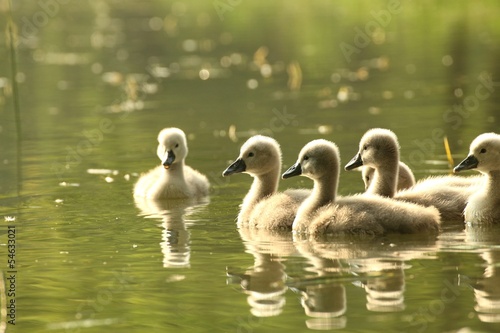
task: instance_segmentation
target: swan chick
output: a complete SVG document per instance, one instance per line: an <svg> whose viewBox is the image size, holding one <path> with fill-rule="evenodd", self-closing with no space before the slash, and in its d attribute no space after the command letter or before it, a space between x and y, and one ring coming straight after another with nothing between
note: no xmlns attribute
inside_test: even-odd
<svg viewBox="0 0 500 333"><path fill-rule="evenodd" d="M310 142L303 147L299 154L298 161L282 175L284 179L300 175L310 178L314 181L314 186L311 194L300 206L293 224L293 230L298 233L307 233L315 235L330 234L354 234L381 235L389 233L403 233L434 232L438 231L440 220L439 212L433 207L423 207L415 204L397 201L377 196L367 196L359 195L344 197L337 197L338 183L340 168L340 160L338 148L335 144L327 140L319 139Z"/></svg>
<svg viewBox="0 0 500 333"><path fill-rule="evenodd" d="M188 153L187 141L184 132L180 129L172 127L161 130L158 136L158 140L157 155L162 164L140 176L134 187L134 196L150 199L174 199L200 197L208 195L210 185L206 176L186 165L185 164L185 159Z"/></svg>
<svg viewBox="0 0 500 333"><path fill-rule="evenodd" d="M361 166L372 168L374 171L368 187L365 193L373 194L377 194L382 196L391 197L396 193L400 167L399 145L396 135L390 130L376 128L366 132L360 140L358 153L346 164L345 169L348 171Z"/></svg>
<svg viewBox="0 0 500 333"><path fill-rule="evenodd" d="M295 216L295 212L299 204L309 193L308 191L299 189L295 190L288 190L284 192L277 192L279 179L279 175L281 171L281 149L277 141L272 138L260 135L257 135L250 138L242 145L238 158L224 170L222 176L228 176L238 173L246 173L253 177L254 179L249 191L243 200L237 220L237 225L241 227L245 226L266 229L290 229Z"/></svg>
<svg viewBox="0 0 500 333"><path fill-rule="evenodd" d="M468 156L459 164L454 168L454 172L459 172L474 169L485 175L486 179L479 190L471 195L464 210L465 222L492 223L500 223L500 135L493 133L484 133L475 138L471 143Z"/></svg>
<svg viewBox="0 0 500 333"><path fill-rule="evenodd" d="M383 156L372 156L371 162L375 164L379 160L384 160L383 152L387 150L389 155L388 158L393 157L396 153L399 154L399 144L396 136L391 130L380 129L376 128L366 132L361 141L359 152L345 167L346 171L352 170L358 167L362 166L362 177L365 184L365 190L368 190L373 182L373 180L377 175L376 173L377 169L375 166L371 166L363 162L362 155L362 151L366 150L370 147L367 141L372 140L371 147L376 146L378 155L382 155ZM410 188L415 185L415 178L413 173L409 166L399 160L397 176L397 183L396 190L401 190ZM394 151L394 145L385 143L383 137L387 137L387 140L396 142L396 148L398 151ZM371 153L374 155L377 153Z"/></svg>
<svg viewBox="0 0 500 333"><path fill-rule="evenodd" d="M415 203L425 206L434 206L439 209L442 218L448 220L462 220L462 213L469 195L475 190L474 186L465 184L473 184L473 180L462 181L460 177L453 176L433 177L418 181L412 188L397 192L397 185L400 161L399 144L396 135L388 129L375 128L366 132L360 140L359 151L345 167L346 171L361 165L373 168L375 171L369 187L365 193L369 195L377 195ZM461 187L453 185L462 183Z"/></svg>

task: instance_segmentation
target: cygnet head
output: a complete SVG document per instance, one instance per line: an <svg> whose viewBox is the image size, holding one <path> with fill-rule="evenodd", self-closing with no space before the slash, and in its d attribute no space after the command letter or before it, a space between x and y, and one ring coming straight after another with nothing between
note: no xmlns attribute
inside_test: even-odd
<svg viewBox="0 0 500 333"><path fill-rule="evenodd" d="M391 131L387 129L376 128L368 131L364 134L360 141L358 153L345 165L345 170L350 170L363 165L375 168L380 168L386 166L390 163L394 163L399 162L399 144L396 135Z"/></svg>
<svg viewBox="0 0 500 333"><path fill-rule="evenodd" d="M302 175L312 179L319 179L325 176L336 175L338 178L340 160L338 147L332 142L322 139L314 140L305 145L300 152L297 162L292 166L282 175L283 179L289 178L295 176Z"/></svg>
<svg viewBox="0 0 500 333"><path fill-rule="evenodd" d="M281 150L277 141L269 137L260 135L256 135L248 139L242 146L238 158L223 172L222 176L228 176L237 173L247 173L254 176L258 176L264 174L274 171L279 172L281 167Z"/></svg>
<svg viewBox="0 0 500 333"><path fill-rule="evenodd" d="M500 135L493 133L485 133L480 135L471 143L468 157L463 160L459 165L454 168L454 172L472 169L476 169L481 172L486 173L497 170L500 170Z"/></svg>
<svg viewBox="0 0 500 333"><path fill-rule="evenodd" d="M157 154L161 161L165 169L169 169L172 165L178 163L182 163L186 157L188 152L186 137L183 131L177 128L166 128L159 132L158 139L159 144L157 150Z"/></svg>

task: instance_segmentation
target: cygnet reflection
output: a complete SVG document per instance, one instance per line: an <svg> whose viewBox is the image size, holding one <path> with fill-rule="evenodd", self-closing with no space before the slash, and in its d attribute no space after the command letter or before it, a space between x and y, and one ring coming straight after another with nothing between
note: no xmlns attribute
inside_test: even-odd
<svg viewBox="0 0 500 333"><path fill-rule="evenodd" d="M478 314L478 317L481 321L491 323L496 323L500 322L500 273L498 269L498 266L500 262L500 251L487 251L480 255L486 262L487 265L482 278L478 279L474 286L474 294L476 302L475 310Z"/></svg>
<svg viewBox="0 0 500 333"><path fill-rule="evenodd" d="M171 200L167 201L153 200L136 197L135 202L136 206L140 209L141 213L140 215L147 219L155 219L161 221L162 232L160 245L163 256L163 266L166 268L183 268L190 267L190 232L187 227L195 222L189 218L194 213L199 211L208 205L209 201L208 197L197 199Z"/></svg>
<svg viewBox="0 0 500 333"><path fill-rule="evenodd" d="M349 267L345 265L340 260L332 258L323 258L316 253L313 242L304 241L295 243L297 249L303 257L307 258L309 266L305 268L306 274L295 282L295 289L300 292L301 298L301 304L304 309L305 313L309 318L306 321L306 326L311 329L321 330L332 329L341 329L346 327L347 322L347 318L344 316L347 310L347 301L346 290L344 284L345 280L350 278Z"/></svg>
<svg viewBox="0 0 500 333"><path fill-rule="evenodd" d="M378 312L392 312L403 311L405 308L404 298L405 286L405 278L404 269L406 268L404 262L398 261L388 261L377 259L367 260L366 267L369 271L366 275L366 279L363 285L367 295L367 301L366 305L368 310Z"/></svg>
<svg viewBox="0 0 500 333"><path fill-rule="evenodd" d="M489 249L482 251L479 256L485 263L484 271L481 277L474 280L471 277L469 281L472 286L476 303L473 309L478 313L478 317L481 321L489 323L500 323L500 271L498 268L500 264L500 250ZM497 245L498 241L497 236L500 229L500 225L476 224L466 224L466 238L467 244L473 247L477 246L481 248L486 244Z"/></svg>
<svg viewBox="0 0 500 333"><path fill-rule="evenodd" d="M295 253L295 249L292 241L292 236L290 232L281 232L250 228L240 228L238 231L243 242L247 253L253 255L254 259L254 265L246 269L242 272L237 272L238 269L228 269L229 283L239 283L248 296L247 301L250 307L250 312L257 317L269 317L281 314L286 303L285 298L285 294L288 289L286 284L287 276L285 269L286 257Z"/></svg>
<svg viewBox="0 0 500 333"><path fill-rule="evenodd" d="M337 329L345 327L347 319L345 315L348 309L349 299L344 287L344 283L351 283L364 289L366 293L366 306L369 311L380 312L396 312L405 310L405 270L412 267L405 262L414 259L433 258L436 248L436 237L423 237L412 235L393 235L393 237L362 239L351 237L319 240L313 237L295 237L295 246L302 256L308 259L310 266L306 268L307 274L292 284L302 291L302 304L307 315L313 318L306 321L308 327L318 329Z"/></svg>

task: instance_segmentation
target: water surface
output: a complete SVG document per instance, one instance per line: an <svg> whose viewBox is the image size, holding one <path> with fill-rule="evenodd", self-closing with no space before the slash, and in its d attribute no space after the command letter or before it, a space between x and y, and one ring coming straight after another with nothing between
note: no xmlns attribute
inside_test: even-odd
<svg viewBox="0 0 500 333"><path fill-rule="evenodd" d="M307 241L284 235L236 229L238 207L252 180L245 174L222 179L221 173L236 156L243 141L255 132L273 136L282 144L284 168L293 164L302 145L319 137L337 142L345 163L355 154L359 138L369 127L392 128L399 137L403 160L410 165L418 178L449 172L442 139L447 135L456 164L467 155L469 142L480 133L498 130L498 60L500 40L499 9L494 0L470 2L403 2L396 8L383 1L292 2L234 1L114 1L15 3L12 11L19 38L17 52L21 134L16 123L6 40L0 41L3 57L0 66L0 209L4 221L2 247L6 249L8 224L16 227L17 261L16 326L7 325L8 332L304 332L316 329L340 329L351 332L452 332L468 328L472 331L491 332L499 331L499 230L447 221L438 237L427 236ZM211 197L199 202L174 201L159 205L134 201L131 190L139 174L157 165L155 136L163 127L177 126L187 132L190 153L186 162L207 175L212 185ZM359 172L341 172L341 194L362 192L363 188ZM280 188L313 185L301 177L281 183ZM4 277L8 272L6 251L2 251ZM3 1L0 7L6 18L8 6Z"/></svg>

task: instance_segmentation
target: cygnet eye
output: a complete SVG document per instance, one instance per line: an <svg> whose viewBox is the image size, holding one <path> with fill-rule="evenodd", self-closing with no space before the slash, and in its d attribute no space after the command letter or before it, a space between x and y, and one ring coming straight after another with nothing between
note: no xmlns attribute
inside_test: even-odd
<svg viewBox="0 0 500 333"><path fill-rule="evenodd" d="M303 156L305 157L302 159L307 160L309 159L309 156L305 155L307 156Z"/></svg>
<svg viewBox="0 0 500 333"><path fill-rule="evenodd" d="M484 148L483 147L480 151L481 154L485 153L488 151Z"/></svg>
<svg viewBox="0 0 500 333"><path fill-rule="evenodd" d="M178 148L179 146L178 142L175 146L175 148Z"/></svg>
<svg viewBox="0 0 500 333"><path fill-rule="evenodd" d="M368 148L368 146L366 144L363 148L363 150L367 150Z"/></svg>
<svg viewBox="0 0 500 333"><path fill-rule="evenodd" d="M251 151L250 154L249 152L247 156L249 157L253 157L254 155L253 151L252 153Z"/></svg>

